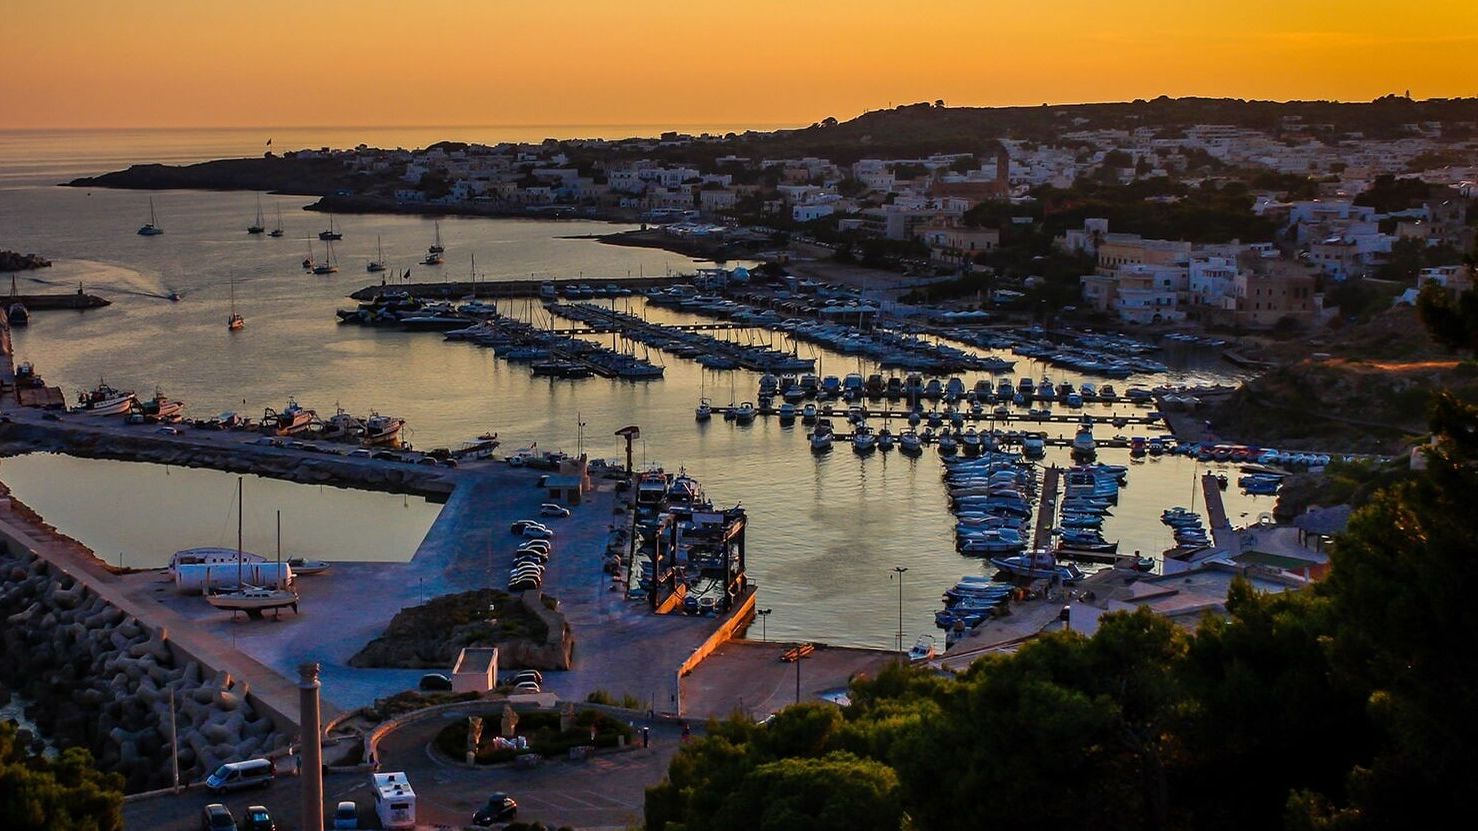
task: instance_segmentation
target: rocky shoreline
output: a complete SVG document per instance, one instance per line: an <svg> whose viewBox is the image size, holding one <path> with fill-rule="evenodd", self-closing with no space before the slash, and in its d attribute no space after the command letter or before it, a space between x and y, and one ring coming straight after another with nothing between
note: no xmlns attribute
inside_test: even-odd
<svg viewBox="0 0 1478 831"><path fill-rule="evenodd" d="M53 266L52 262L36 254L21 254L17 252L6 250L0 250L0 272L10 272L39 269Z"/></svg>
<svg viewBox="0 0 1478 831"><path fill-rule="evenodd" d="M27 714L47 738L59 747L80 746L91 750L100 769L123 775L128 793L169 786L172 781L169 747L170 690L174 695L181 781L200 780L221 763L285 749L289 741L270 718L256 712L247 699L248 685L224 672L211 673L194 660L178 660L165 632L152 630L36 555L7 544L0 548L0 614L5 622L0 634L0 683L28 700Z"/></svg>

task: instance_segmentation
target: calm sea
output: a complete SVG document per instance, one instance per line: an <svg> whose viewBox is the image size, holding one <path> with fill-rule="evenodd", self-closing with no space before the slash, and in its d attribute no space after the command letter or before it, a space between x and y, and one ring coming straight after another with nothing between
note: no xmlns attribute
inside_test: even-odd
<svg viewBox="0 0 1478 831"><path fill-rule="evenodd" d="M144 238L134 232L148 217L150 193L55 187L56 182L141 161L186 161L259 152L263 131L105 131L66 133L0 133L0 246L54 258L54 268L19 275L23 291L69 291L81 285L114 301L96 312L42 312L14 336L17 355L71 394L98 381L178 397L198 416L283 406L290 395L321 412L377 410L406 417L416 446L447 445L494 429L509 449L532 444L616 458L622 445L612 432L633 422L642 428L641 460L696 474L719 504L743 503L751 515L750 561L771 636L889 647L897 626L897 585L889 580L893 566L908 566L904 594L906 639L931 631L940 591L983 564L956 555L938 458L930 451L917 461L882 452L861 460L844 447L819 460L808 451L803 429L763 420L742 428L718 419L700 427L691 415L700 395L722 403L752 398L758 376L747 372L711 372L681 358L665 357L666 378L653 382L538 380L483 350L436 336L339 326L333 313L350 291L378 281L363 270L380 241L393 268L410 268L416 281L469 278L474 254L479 279L608 277L688 271L701 264L669 252L608 246L568 237L621 229L604 223L449 218L440 222L448 263L438 268L414 265L433 237L432 220L398 216L340 216L339 274L307 277L298 264L311 248L319 258L325 216L303 212L304 197L261 196L269 227L281 211L285 238L250 237L243 230L256 213L257 194L168 191L151 194L163 236ZM33 457L0 465L0 477L58 528L131 565L163 562L176 548L220 543L232 479L224 474L163 475L140 466ZM368 494L352 508L302 509L318 490L265 487L264 505L303 515L287 524L317 555L345 559L393 559L429 521L399 501L390 517L382 494ZM1197 465L1179 457L1138 464L1105 533L1128 550L1158 551L1172 543L1157 515L1166 506L1191 503ZM278 130L273 147L375 144L414 146L441 139L492 141L562 135L649 134L662 128L593 128L453 128L402 130ZM1225 380L1229 368L1205 356L1178 356L1179 369L1146 382ZM1270 510L1272 500L1230 494L1232 520ZM362 530L393 527L389 550L367 558ZM854 358L821 352L823 373L869 371ZM1022 360L1013 374L1078 381L1073 375ZM245 330L231 335L225 328L233 280ZM654 308L658 320L697 320ZM519 302L509 310L525 316L536 311ZM336 535L351 522L356 534Z"/></svg>

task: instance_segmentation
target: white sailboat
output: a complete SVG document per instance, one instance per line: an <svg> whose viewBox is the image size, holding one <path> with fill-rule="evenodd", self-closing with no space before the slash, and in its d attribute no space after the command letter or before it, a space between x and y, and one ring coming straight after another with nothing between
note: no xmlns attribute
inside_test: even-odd
<svg viewBox="0 0 1478 831"><path fill-rule="evenodd" d="M282 227L281 211L279 206L276 211L276 215L277 219L275 227L269 232L269 236L276 238L280 238L284 235L284 231Z"/></svg>
<svg viewBox="0 0 1478 831"><path fill-rule="evenodd" d="M326 249L326 258L324 262L312 266L312 273L316 275L325 275L335 273L339 270L333 248L332 241L326 241L325 245Z"/></svg>
<svg viewBox="0 0 1478 831"><path fill-rule="evenodd" d="M377 235L377 255L376 259L368 263L366 267L367 272L374 273L386 271L387 267L383 253L381 242L381 238Z"/></svg>
<svg viewBox="0 0 1478 831"><path fill-rule="evenodd" d="M149 222L138 229L137 234L144 236L152 236L159 235L164 233L163 229L157 224L154 205L151 197L149 201L150 209L150 213Z"/></svg>
<svg viewBox="0 0 1478 831"><path fill-rule="evenodd" d="M244 556L242 552L242 479L238 477L238 543L237 548L238 578L236 590L206 595L207 602L216 608L234 611L245 611L250 619L261 619L263 611L291 607L296 613L300 595L281 584L275 588L265 588L246 585L244 581ZM281 560L281 531L279 510L277 525L277 540L278 544L277 559L280 566Z"/></svg>
<svg viewBox="0 0 1478 831"><path fill-rule="evenodd" d="M231 279L230 288L231 312L228 318L228 331L238 331L244 327L244 319L236 310L234 287L234 274Z"/></svg>
<svg viewBox="0 0 1478 831"><path fill-rule="evenodd" d="M253 235L261 235L265 230L263 219L260 195L257 195L257 208L256 217L254 223L247 228L247 233Z"/></svg>
<svg viewBox="0 0 1478 831"><path fill-rule="evenodd" d="M426 265L439 265L444 263L444 248L440 234L438 221L435 225L435 232L434 241L432 245L428 247L428 252L421 262Z"/></svg>

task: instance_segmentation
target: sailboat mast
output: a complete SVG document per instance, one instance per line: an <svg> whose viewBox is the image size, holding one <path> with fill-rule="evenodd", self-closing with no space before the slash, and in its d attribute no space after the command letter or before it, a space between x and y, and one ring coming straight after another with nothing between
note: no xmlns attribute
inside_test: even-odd
<svg viewBox="0 0 1478 831"><path fill-rule="evenodd" d="M238 524L237 543L238 577L237 588L239 592L244 584L243 573L244 572L242 539L243 535L243 521L242 512L243 498L242 491L244 479L238 476Z"/></svg>
<svg viewBox="0 0 1478 831"><path fill-rule="evenodd" d="M283 578L281 566L281 513L280 509L276 511L276 561L277 569L278 589L284 588L283 583Z"/></svg>

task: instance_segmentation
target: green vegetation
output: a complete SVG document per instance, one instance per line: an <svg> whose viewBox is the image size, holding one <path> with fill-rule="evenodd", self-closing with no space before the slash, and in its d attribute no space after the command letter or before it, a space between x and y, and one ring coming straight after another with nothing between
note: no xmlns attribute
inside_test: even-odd
<svg viewBox="0 0 1478 831"><path fill-rule="evenodd" d="M350 666L367 667L448 668L462 648L473 646L494 646L501 642L520 640L542 642L547 635L547 626L539 617L525 608L520 600L504 592L491 589L482 589L434 598L422 605L405 609L395 615L384 634L372 641L350 659Z"/></svg>
<svg viewBox="0 0 1478 831"><path fill-rule="evenodd" d="M1383 174L1376 177L1369 188L1354 198L1354 204L1372 207L1379 213L1390 213L1418 207L1431 196L1432 186L1418 178L1399 178L1390 174Z"/></svg>
<svg viewBox="0 0 1478 831"><path fill-rule="evenodd" d="M560 731L560 715L555 712L541 711L518 714L517 735L527 738L530 750L493 749L492 742L498 731L498 716L494 714L487 717L476 758L476 764L494 764L512 761L518 754L532 752L547 757L562 756L572 747L592 745L598 748L612 748L618 746L620 737L632 738L634 731L628 724L596 710L580 710L575 715L575 726L567 731ZM466 719L460 719L446 726L436 737L435 743L440 752L454 759L463 759L466 752L468 725ZM592 727L596 735L592 742Z"/></svg>
<svg viewBox="0 0 1478 831"><path fill-rule="evenodd" d="M1455 351L1464 349L1478 354L1478 290L1466 290L1455 300L1440 285L1430 284L1423 289L1418 299L1418 311L1426 328L1439 343Z"/></svg>
<svg viewBox="0 0 1478 831"><path fill-rule="evenodd" d="M377 700L374 705L363 710L364 716L373 723L379 723L413 711L436 705L478 700L482 696L475 692L458 693L445 691L432 692L407 691L386 698Z"/></svg>
<svg viewBox="0 0 1478 831"><path fill-rule="evenodd" d="M16 742L16 730L12 724L0 722L0 827L10 831L122 831L123 778L115 774L102 774L94 767L91 755L82 748L66 748L55 761L29 753Z"/></svg>
<svg viewBox="0 0 1478 831"><path fill-rule="evenodd" d="M617 706L631 710L637 710L644 709L643 702L635 696L628 693L618 699L604 689L598 689L587 695L586 702L608 706Z"/></svg>
<svg viewBox="0 0 1478 831"><path fill-rule="evenodd" d="M1240 580L1230 589L1226 616L1208 616L1190 632L1146 610L1104 616L1094 637L1059 631L1030 642L1013 655L988 656L954 679L897 666L856 685L846 711L818 703L788 708L765 727L734 720L716 724L674 758L667 780L647 791L646 824L651 831L742 828L869 829L1023 828L1206 829L1280 828L1325 831L1438 826L1468 812L1464 783L1478 774L1478 659L1469 642L1478 620L1462 579L1478 550L1470 524L1471 494L1478 489L1478 410L1443 394L1433 405L1430 428L1442 439L1429 451L1428 470L1381 493L1357 513L1332 550L1332 576L1309 590L1262 595Z"/></svg>

